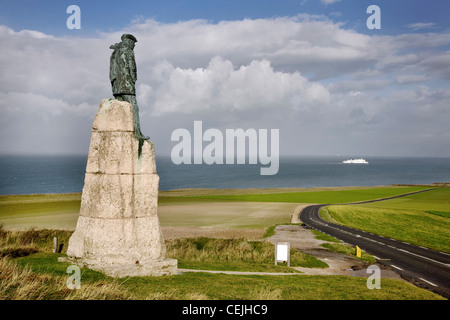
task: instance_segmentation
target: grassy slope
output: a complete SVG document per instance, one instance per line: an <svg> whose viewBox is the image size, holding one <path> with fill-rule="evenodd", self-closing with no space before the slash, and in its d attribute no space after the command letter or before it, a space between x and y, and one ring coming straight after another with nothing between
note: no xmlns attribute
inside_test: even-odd
<svg viewBox="0 0 450 320"><path fill-rule="evenodd" d="M295 270L282 265L274 266L274 246L271 242L251 241L247 241L243 239L215 239L200 237L201 238L178 239L167 242L167 256L178 259L180 268L203 270L255 271L262 272L295 272ZM290 263L291 267L324 268L328 268L327 264L310 255L291 249L291 258Z"/></svg>
<svg viewBox="0 0 450 320"><path fill-rule="evenodd" d="M415 244L431 248L440 251L450 253L450 219L448 218L450 210L450 188L438 189L428 192L395 199L368 204L345 206L341 205L333 206L329 206L327 211L322 211L322 217L328 220L340 223L352 227Z"/></svg>
<svg viewBox="0 0 450 320"><path fill-rule="evenodd" d="M58 263L56 258L64 254L51 253L51 239L55 234L66 241L71 232L46 230L36 231L7 231L0 228L0 248L8 247L17 249L28 248L33 244L36 251L22 252L25 256L14 258L0 259L0 299L227 299L231 300L260 299L442 299L431 292L413 286L402 281L382 279L382 290L370 290L366 288L366 278L337 276L307 276L303 275L283 276L255 276L197 273L187 273L175 276L161 277L138 277L119 279L113 279L95 271L84 268L81 271L81 290L68 290L64 283L68 277L66 271L69 263ZM204 239L183 240L180 244L169 245L169 252L177 254L172 248L179 249L186 259L196 260L199 251L206 250L211 252L227 245L248 247L248 249L257 243ZM266 259L262 244L260 249L253 253L256 257L245 257L243 262L247 261L248 266ZM206 253L205 258L210 259L211 255ZM225 247L218 251L228 252ZM243 250L244 256L251 252ZM278 269L272 271L281 271L283 266ZM232 259L240 259L235 255ZM216 257L221 260L221 254ZM237 253L233 250L233 256Z"/></svg>
<svg viewBox="0 0 450 320"><path fill-rule="evenodd" d="M181 197L176 201L197 201L201 200L210 201L215 200L258 202L279 202L302 203L344 203L361 201L374 199L378 199L407 193L427 189L424 187L399 187L395 188L389 187L383 187L381 188L374 188L343 190L321 191L311 191L287 193L259 194L218 195L209 195L186 197Z"/></svg>
<svg viewBox="0 0 450 320"><path fill-rule="evenodd" d="M417 300L434 299L442 299L442 297L399 280L383 279L381 283L381 290L369 290L366 285L366 278L339 276L308 276L304 275L290 276L255 276L199 273L187 273L175 276L159 277L137 277L121 279L113 279L91 270L82 268L81 288L89 287L92 291L101 290L108 285L112 287L111 295L105 294L99 298L110 299L225 299L229 300L264 299L283 299L287 300L314 299L362 300L367 299L396 299L400 300L411 299ZM33 291L43 290L47 292L52 289L53 279L67 279L66 269L70 264L56 262L58 254L46 253L41 253L12 260L20 266L26 266L38 274L33 277L46 276L46 281ZM4 293L0 292L0 299L13 297L20 290L14 289ZM53 299L66 298L60 292L48 298ZM90 292L91 297L95 299L100 295ZM56 289L62 290L60 285Z"/></svg>
<svg viewBox="0 0 450 320"><path fill-rule="evenodd" d="M271 225L282 223L288 223L296 203L338 203L378 198L414 191L422 189L421 187L387 187L385 188L348 188L320 190L310 189L302 189L295 192L279 192L284 189L238 190L194 190L161 192L159 198L159 210L161 226L193 226L235 228L265 228ZM80 206L81 194L0 196L0 224L4 224L6 228L23 229L31 227L72 230L75 228ZM202 194L202 196L193 196L196 194Z"/></svg>
<svg viewBox="0 0 450 320"><path fill-rule="evenodd" d="M22 195L4 196L0 196L0 223L7 227L11 226L15 228L27 228L34 226L56 229L73 229L76 223L79 214L81 199L81 194L78 193L74 194Z"/></svg>
<svg viewBox="0 0 450 320"><path fill-rule="evenodd" d="M93 271L84 269L82 278L83 284L96 284L92 287L104 287L104 283L109 284L114 282L114 292L109 298L123 298L129 295L133 298L143 299L147 298L154 299L276 299L436 299L440 297L429 292L400 281L383 279L382 284L382 290L367 290L365 278L333 276L290 276L286 277L264 276L237 276L187 273L179 276L156 278L149 277L131 278L118 282ZM363 200L370 198L379 198L390 195L414 191L409 188L387 188L388 190L369 188L371 189L359 189L349 193L338 191L311 192L308 196L296 194L297 199L301 198L311 200L318 197L328 203L337 196L336 192L340 193L344 202ZM44 275L59 276L68 276L65 272L67 265L56 262L57 254L48 253L48 248L43 252L12 260L23 266L27 265L34 271ZM32 199L27 196L17 198L1 199L0 218L8 215L7 207L24 201L30 212L16 210L14 214L39 214L40 203L45 202L45 196ZM437 199L422 199L423 209L434 211L445 212L448 206L445 202L441 202L442 196L438 196ZM260 197L271 198L271 201L292 200L292 193L283 194L257 195L258 201L262 201ZM61 200L60 207L56 206L56 213L67 209L76 210L71 202L75 200L70 196ZM195 201L206 202L213 204L224 200L209 196L205 199L191 199ZM47 202L58 202L58 196L50 196ZM120 292L126 292L126 296L117 293L117 284ZM231 200L239 201L240 195ZM15 290L10 290L8 294L14 294ZM46 247L52 243L46 240ZM171 204L169 199L165 204ZM102 284L97 286L99 280ZM58 294L55 298L62 297ZM396 203L392 206L400 206ZM181 203L178 198L176 202ZM46 238L50 239L50 234Z"/></svg>

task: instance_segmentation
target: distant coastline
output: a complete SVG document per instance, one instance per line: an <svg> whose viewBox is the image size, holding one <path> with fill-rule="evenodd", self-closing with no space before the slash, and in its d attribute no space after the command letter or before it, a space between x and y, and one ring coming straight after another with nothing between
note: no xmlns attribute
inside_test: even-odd
<svg viewBox="0 0 450 320"><path fill-rule="evenodd" d="M195 196L208 195L212 193L216 195L240 195L244 194L248 195L253 194L266 194L289 193L303 192L326 191L334 191L351 190L375 188L386 188L409 187L422 187L437 188L441 187L445 188L450 187L450 182L436 182L438 183L424 184L396 184L388 185L366 186L354 186L332 187L318 187L296 188L248 188L244 189L234 188L223 189L209 188L186 188L182 189L160 190L159 192L160 196L168 197L191 196ZM52 196L59 197L64 195L74 197L80 196L81 198L82 192L72 192L68 193L44 193L22 194L12 194L0 195L0 197L41 196L51 197Z"/></svg>
<svg viewBox="0 0 450 320"><path fill-rule="evenodd" d="M161 191L192 189L259 189L344 187L361 186L361 187L395 185L431 185L435 183L444 183L450 181L450 158L390 157L365 157L370 162L370 166L347 166L342 163L344 156L286 156L280 158L280 169L277 175L271 176L261 176L259 172L260 166L246 164L242 165L175 165L170 161L170 157L157 157L157 171L160 178L160 183L159 187ZM81 193L83 186L87 156L76 155L58 156L11 156L0 156L0 195L23 194L60 194Z"/></svg>

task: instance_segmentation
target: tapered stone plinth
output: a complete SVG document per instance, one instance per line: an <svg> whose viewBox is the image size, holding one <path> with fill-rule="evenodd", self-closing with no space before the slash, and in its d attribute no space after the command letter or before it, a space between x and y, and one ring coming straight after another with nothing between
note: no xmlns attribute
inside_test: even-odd
<svg viewBox="0 0 450 320"><path fill-rule="evenodd" d="M148 141L139 141L134 135L133 113L131 103L107 99L101 102L93 126L81 203L80 213L75 231L69 241L67 252L68 258L61 259L99 271L114 277L168 275L177 273L177 260L165 258L165 245L157 213L159 177L156 172L155 154L153 143Z"/></svg>

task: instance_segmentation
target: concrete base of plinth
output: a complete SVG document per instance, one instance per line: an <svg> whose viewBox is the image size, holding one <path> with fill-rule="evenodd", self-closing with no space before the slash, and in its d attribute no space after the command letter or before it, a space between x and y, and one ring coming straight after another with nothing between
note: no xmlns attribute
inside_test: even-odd
<svg viewBox="0 0 450 320"><path fill-rule="evenodd" d="M80 259L68 257L61 257L57 259L60 262L70 263L82 267L86 267L93 270L101 272L111 277L118 278L140 276L162 276L177 275L177 260L168 258L160 261L141 261L131 264L104 264L93 261L87 261L84 259Z"/></svg>

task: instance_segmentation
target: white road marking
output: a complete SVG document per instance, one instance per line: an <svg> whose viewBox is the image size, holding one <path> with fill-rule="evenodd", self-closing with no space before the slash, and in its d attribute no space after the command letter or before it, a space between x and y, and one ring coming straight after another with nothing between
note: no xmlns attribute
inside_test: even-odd
<svg viewBox="0 0 450 320"><path fill-rule="evenodd" d="M409 254L414 255L421 258L426 259L433 262L444 265L444 266L449 267L449 264L443 263L427 257L417 254L413 253L409 251L392 246L369 238L367 238L358 234L356 234L346 231L338 229L340 231L354 236L358 238L362 238L369 241L378 243L382 245L385 245L393 249L401 251ZM386 237L381 236L381 237L385 238ZM390 239L396 241L398 240Z"/></svg>
<svg viewBox="0 0 450 320"><path fill-rule="evenodd" d="M328 226L331 228L339 230L341 232L352 235L358 238L362 238L366 240L378 243L382 245L385 245L393 249L419 257L445 266L446 267L450 267L450 265L421 255L413 253L409 251L392 246L369 238L367 238L358 234L352 233L351 232L342 230L336 227ZM311 219L323 225L325 223L321 223L321 222L314 219ZM377 235L383 238L386 238L385 236ZM387 238L392 240L397 241L397 240L391 238ZM426 282L428 282L426 280L422 279Z"/></svg>
<svg viewBox="0 0 450 320"><path fill-rule="evenodd" d="M390 266L401 271L403 271L403 269L398 267L394 265L392 265Z"/></svg>
<svg viewBox="0 0 450 320"><path fill-rule="evenodd" d="M435 263L437 263L443 265L447 267L449 267L449 265L445 263L423 256L419 255L403 249L397 249L400 251L413 255L417 256L421 258L429 260Z"/></svg>
<svg viewBox="0 0 450 320"><path fill-rule="evenodd" d="M437 285L433 283L422 278L418 278L421 280L433 286L438 287Z"/></svg>

